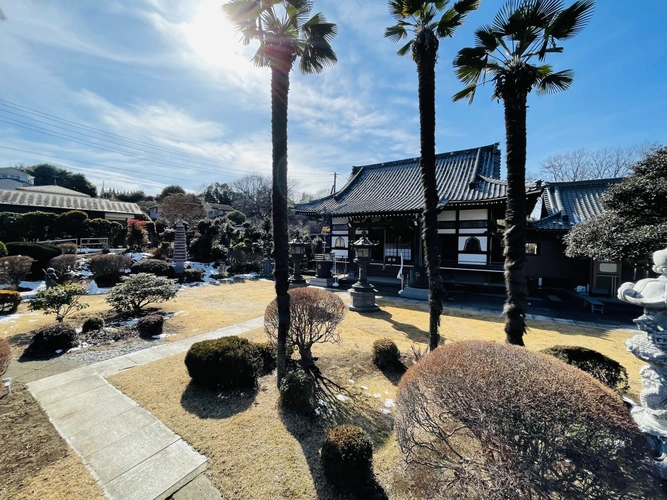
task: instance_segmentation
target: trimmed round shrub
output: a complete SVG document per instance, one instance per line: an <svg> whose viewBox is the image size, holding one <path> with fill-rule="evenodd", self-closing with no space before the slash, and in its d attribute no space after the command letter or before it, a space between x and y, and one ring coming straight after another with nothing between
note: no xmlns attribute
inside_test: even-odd
<svg viewBox="0 0 667 500"><path fill-rule="evenodd" d="M287 410L302 414L309 415L313 413L313 403L316 386L313 376L300 369L297 369L286 374L282 380L279 388L281 405Z"/></svg>
<svg viewBox="0 0 667 500"><path fill-rule="evenodd" d="M382 370L392 370L399 369L402 365L400 358L400 352L396 344L392 340L384 338L375 341L372 346L373 362L376 366Z"/></svg>
<svg viewBox="0 0 667 500"><path fill-rule="evenodd" d="M328 480L337 487L353 491L359 491L372 480L372 443L367 433L357 426L347 424L331 429L327 434L326 440L321 451L321 461L324 473Z"/></svg>
<svg viewBox="0 0 667 500"><path fill-rule="evenodd" d="M259 373L261 376L268 375L276 369L277 363L277 350L275 345L267 342L256 343L252 342L252 345L255 351L255 355L261 362L262 367Z"/></svg>
<svg viewBox="0 0 667 500"><path fill-rule="evenodd" d="M185 282L191 283L194 282L199 282L203 281L204 271L197 269L189 268L185 269L184 276Z"/></svg>
<svg viewBox="0 0 667 500"><path fill-rule="evenodd" d="M463 498L507 499L509 491L512 499L549 498L656 498L646 459L648 452L646 440L620 399L614 392L581 371L552 357L516 346L479 341L461 341L447 344L431 352L406 372L398 386L395 425L397 440L407 462L414 496L436 499Z"/></svg>
<svg viewBox="0 0 667 500"><path fill-rule="evenodd" d="M576 367L588 373L596 379L610 388L620 393L626 392L629 388L629 383L627 371L620 363L594 350L583 347L575 346L554 346L543 350L541 352L555 357L568 364Z"/></svg>
<svg viewBox="0 0 667 500"><path fill-rule="evenodd" d="M46 269L50 260L61 254L61 250L57 246L46 244L27 242L10 242L5 245L10 256L18 255L30 257L34 260L31 268L31 272L35 277L43 275L43 269Z"/></svg>
<svg viewBox="0 0 667 500"><path fill-rule="evenodd" d="M58 349L64 352L76 345L76 330L71 324L65 323L56 323L41 328L35 331L29 345L25 350L24 355L30 357L49 357L54 355Z"/></svg>
<svg viewBox="0 0 667 500"><path fill-rule="evenodd" d="M0 340L0 377L6 372L8 368L11 361L11 350L9 342L5 337Z"/></svg>
<svg viewBox="0 0 667 500"><path fill-rule="evenodd" d="M78 256L71 254L64 254L58 256L54 258L49 262L48 266L53 268L60 279L64 274L76 270L78 263Z"/></svg>
<svg viewBox="0 0 667 500"><path fill-rule="evenodd" d="M164 319L163 315L157 314L151 314L146 316L139 319L137 323L137 329L141 338L150 338L161 334L163 329Z"/></svg>
<svg viewBox="0 0 667 500"><path fill-rule="evenodd" d="M105 325L103 318L96 316L92 316L87 318L82 325L82 333L87 333L93 331L98 331L102 329Z"/></svg>
<svg viewBox="0 0 667 500"><path fill-rule="evenodd" d="M0 242L0 258L8 255L8 252L6 247L4 243L2 242Z"/></svg>
<svg viewBox="0 0 667 500"><path fill-rule="evenodd" d="M106 254L99 254L92 257L89 261L88 267L94 278L98 286L113 285L119 282L121 276L132 264L131 258L121 255L108 253Z"/></svg>
<svg viewBox="0 0 667 500"><path fill-rule="evenodd" d="M16 311L18 307L22 300L20 293L16 291L8 290L0 290L0 312L5 313L12 313Z"/></svg>
<svg viewBox="0 0 667 500"><path fill-rule="evenodd" d="M161 276L170 276L170 265L164 261L156 259L143 259L136 262L130 268L132 274L145 273Z"/></svg>
<svg viewBox="0 0 667 500"><path fill-rule="evenodd" d="M261 360L257 357L254 349L247 339L235 336L231 336L213 340L199 342L192 345L185 357L185 364L192 381L198 386L210 389L221 389L225 390L251 388L255 386L258 373L261 369Z"/></svg>

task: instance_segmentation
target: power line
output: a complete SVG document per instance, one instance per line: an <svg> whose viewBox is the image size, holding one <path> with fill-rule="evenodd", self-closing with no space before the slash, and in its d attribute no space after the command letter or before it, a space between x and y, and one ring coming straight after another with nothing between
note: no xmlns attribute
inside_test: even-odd
<svg viewBox="0 0 667 500"><path fill-rule="evenodd" d="M106 165L79 160L72 159L43 153L38 153L17 148L0 145L0 149L3 149L21 152L37 156L57 159L72 162L85 164L108 169L114 171L112 170L128 171L136 174L136 169L132 169L114 166L114 167ZM166 179L185 181L191 181L191 179L180 178L167 175L147 173L141 175Z"/></svg>
<svg viewBox="0 0 667 500"><path fill-rule="evenodd" d="M158 146L120 135L112 133L86 125L81 124L68 120L24 106L0 99L0 106L11 107L24 113L33 114L44 117L50 120L63 123L73 127L82 129L124 141L167 152L172 154L211 161L219 163L227 163L230 165L248 169L249 165L232 162L227 160L216 159L200 155L190 153L186 153L175 149L162 146ZM36 119L20 115L16 115L26 118L37 121Z"/></svg>
<svg viewBox="0 0 667 500"><path fill-rule="evenodd" d="M5 116L0 121L24 129L61 139L70 140L76 143L127 156L171 167L182 168L182 165L175 165L173 161L188 162L187 168L196 171L216 175L242 176L247 174L249 168L255 169L256 167L203 156L186 153L173 149L153 145L84 125L5 100L0 98L0 106L8 107L20 112L18 113L0 108L0 112L7 113L57 129L53 130ZM21 113L34 114L47 119L65 124L70 127L82 129L93 133L110 137L114 140L101 138L57 125L25 115ZM240 166L241 170L231 167L224 167L228 170L213 170L193 167L192 164L208 167L223 164ZM171 158L172 162L154 158L154 156L163 152L184 157L185 158ZM158 152L146 151L138 147L117 143L117 139L156 150ZM69 132L109 144L101 144L65 134L61 130ZM329 174L292 174L291 176L297 178L309 178L323 176ZM122 150L117 148L131 149L139 151L142 155ZM195 158L204 160L209 163L189 159Z"/></svg>

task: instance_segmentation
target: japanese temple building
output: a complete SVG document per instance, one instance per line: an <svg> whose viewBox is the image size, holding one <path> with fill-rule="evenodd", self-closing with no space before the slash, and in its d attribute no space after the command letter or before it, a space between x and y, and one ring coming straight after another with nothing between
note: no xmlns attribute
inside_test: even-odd
<svg viewBox="0 0 667 500"><path fill-rule="evenodd" d="M376 243L368 270L369 276L396 276L402 260L406 269L423 266L423 253L420 236L423 205L423 192L420 178L419 157L390 162L354 167L347 183L337 193L295 207L296 213L330 219L332 251L336 258L350 262L354 259L350 244L364 232ZM438 228L442 275L445 282L456 282L494 285L503 283L503 261L501 239L496 222L505 218L507 183L500 179L501 154L497 143L487 146L435 155L439 201ZM533 208L543 189L539 182L525 185L529 212ZM424 273L420 272L422 283L413 282L413 286L425 286Z"/></svg>

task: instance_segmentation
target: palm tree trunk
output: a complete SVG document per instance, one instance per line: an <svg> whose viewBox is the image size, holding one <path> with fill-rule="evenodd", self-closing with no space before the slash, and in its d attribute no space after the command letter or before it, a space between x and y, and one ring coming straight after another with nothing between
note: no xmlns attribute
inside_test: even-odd
<svg viewBox="0 0 667 500"><path fill-rule="evenodd" d="M420 119L420 143L421 149L420 168L424 199L422 238L424 245L425 261L429 283L429 350L437 349L439 341L439 334L438 330L443 307L442 303L445 293L439 267L440 263L437 228L437 209L438 199L435 162L435 125L436 121L435 100L435 66L439 42L434 33L429 30L424 30L417 35L413 50L414 59L417 64L418 80L418 92Z"/></svg>
<svg viewBox="0 0 667 500"><path fill-rule="evenodd" d="M272 65L271 97L272 159L273 181L272 201L274 250L275 268L274 272L276 296L279 319L277 342L277 383L279 387L286 370L286 342L290 319L289 272L288 266L289 261L287 206L287 139L289 72Z"/></svg>
<svg viewBox="0 0 667 500"><path fill-rule="evenodd" d="M525 317L527 308L528 290L526 277L522 269L525 261L526 223L525 167L526 161L526 125L527 95L525 91L519 90L515 92L508 92L504 99L504 106L506 133L507 165L507 207L505 219L504 248L504 273L507 296L504 311L506 317L505 330L507 343L522 346L524 345L523 336L526 331Z"/></svg>

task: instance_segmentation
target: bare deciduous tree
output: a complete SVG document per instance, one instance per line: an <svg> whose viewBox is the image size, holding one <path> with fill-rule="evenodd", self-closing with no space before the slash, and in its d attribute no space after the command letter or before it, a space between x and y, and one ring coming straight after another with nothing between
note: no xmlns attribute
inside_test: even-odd
<svg viewBox="0 0 667 500"><path fill-rule="evenodd" d="M586 149L580 149L563 154L550 157L542 163L541 174L544 180L558 182L624 177L631 174L635 165L649 154L657 150L657 143L645 143L625 148L621 147L590 151Z"/></svg>
<svg viewBox="0 0 667 500"><path fill-rule="evenodd" d="M290 298L290 325L287 337L288 343L298 348L303 368L308 371L317 371L312 353L312 347L315 343L336 342L340 340L337 328L345 312L345 306L342 300L336 295L323 289L306 287L293 289L289 292ZM267 308L265 313L264 324L265 331L271 342L277 342L277 337L279 318L277 304L275 298Z"/></svg>
<svg viewBox="0 0 667 500"><path fill-rule="evenodd" d="M195 221L202 218L206 215L200 198L193 194L182 194L178 193L165 197L160 206L160 217L172 223L176 223L180 218L190 224Z"/></svg>

